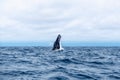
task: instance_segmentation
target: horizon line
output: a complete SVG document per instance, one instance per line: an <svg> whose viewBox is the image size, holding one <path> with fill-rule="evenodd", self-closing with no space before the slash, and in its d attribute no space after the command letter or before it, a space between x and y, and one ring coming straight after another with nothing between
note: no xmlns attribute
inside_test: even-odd
<svg viewBox="0 0 120 80"><path fill-rule="evenodd" d="M83 41L85 42L81 41L76 42L78 41L72 41L68 42L64 41L62 42L62 46L120 46L120 42L112 42L108 41L110 42L102 41L98 41L100 42L96 41L96 42L94 41L95 42L90 41L89 42L87 41ZM53 46L53 40L52 42L50 41L51 42L41 41L37 42L39 41L35 42L31 41L32 42L0 42L0 46L44 46L42 47L46 46L50 47L48 46Z"/></svg>

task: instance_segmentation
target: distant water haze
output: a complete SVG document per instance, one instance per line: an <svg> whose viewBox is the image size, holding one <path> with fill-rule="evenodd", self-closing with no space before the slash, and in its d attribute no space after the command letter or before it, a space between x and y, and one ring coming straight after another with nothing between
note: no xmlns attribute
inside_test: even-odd
<svg viewBox="0 0 120 80"><path fill-rule="evenodd" d="M80 42L74 41L76 42L72 41L61 41L62 46L70 46L68 47L73 46L109 46L107 47L112 46L120 46L120 42ZM44 41L40 41L34 42L36 41L31 42L27 41L28 42L0 42L0 46L44 46L49 47L47 46L52 47L54 43L54 39L53 41L48 41L42 42Z"/></svg>

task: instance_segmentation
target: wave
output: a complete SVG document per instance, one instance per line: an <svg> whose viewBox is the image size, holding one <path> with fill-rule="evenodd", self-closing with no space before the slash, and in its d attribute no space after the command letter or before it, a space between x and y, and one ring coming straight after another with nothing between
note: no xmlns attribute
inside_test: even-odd
<svg viewBox="0 0 120 80"><path fill-rule="evenodd" d="M119 64L120 66L120 49L119 47L115 48L117 47L66 47L64 51L62 52L55 52L51 51L51 48L47 47L1 47L0 50L0 70L1 68L0 75L0 80L109 80L120 79L120 69Z"/></svg>

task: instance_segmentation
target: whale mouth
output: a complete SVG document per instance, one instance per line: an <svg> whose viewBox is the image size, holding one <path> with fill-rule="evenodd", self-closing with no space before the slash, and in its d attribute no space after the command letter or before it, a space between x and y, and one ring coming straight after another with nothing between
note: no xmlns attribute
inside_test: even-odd
<svg viewBox="0 0 120 80"><path fill-rule="evenodd" d="M56 39L54 43L52 51L53 50L57 51L56 50L58 51L60 50L64 50L62 47L61 42L60 44L61 36L60 34L59 34Z"/></svg>

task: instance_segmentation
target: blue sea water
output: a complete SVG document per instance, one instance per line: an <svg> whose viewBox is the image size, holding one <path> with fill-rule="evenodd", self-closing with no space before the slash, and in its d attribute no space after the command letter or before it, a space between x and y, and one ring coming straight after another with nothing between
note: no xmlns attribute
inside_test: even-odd
<svg viewBox="0 0 120 80"><path fill-rule="evenodd" d="M0 47L0 80L120 80L120 47L65 47L65 50L60 52L51 51L51 48L49 47Z"/></svg>

